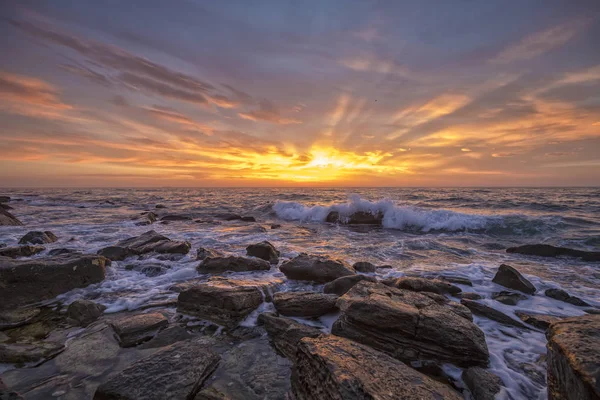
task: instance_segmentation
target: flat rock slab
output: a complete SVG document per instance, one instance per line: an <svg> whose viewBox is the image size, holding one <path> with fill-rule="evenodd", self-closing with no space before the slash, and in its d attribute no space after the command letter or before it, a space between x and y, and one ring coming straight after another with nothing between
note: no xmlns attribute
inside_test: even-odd
<svg viewBox="0 0 600 400"><path fill-rule="evenodd" d="M579 298L571 295L565 291L560 289L551 288L546 290L544 294L548 297L564 302L577 306L584 307L588 307L591 305Z"/></svg>
<svg viewBox="0 0 600 400"><path fill-rule="evenodd" d="M286 316L305 317L317 317L337 310L336 303L338 296L333 294L325 294L317 292L279 292L274 295L273 300L275 307L279 313Z"/></svg>
<svg viewBox="0 0 600 400"><path fill-rule="evenodd" d="M40 314L41 310L38 308L19 308L17 309L12 309L0 310L0 330L8 329L18 327L26 324L30 322Z"/></svg>
<svg viewBox="0 0 600 400"><path fill-rule="evenodd" d="M373 347L403 361L431 360L454 363L461 366L487 365L489 355L484 334L471 320L471 314L466 307L450 301L442 295L425 292L420 293L389 287L382 284L363 281L354 286L348 293L338 299L337 305L343 313L333 326L332 333Z"/></svg>
<svg viewBox="0 0 600 400"><path fill-rule="evenodd" d="M133 400L144 399L151 400L178 399L193 399L200 389L205 380L211 375L218 365L220 357L205 345L200 344L193 340L188 340L171 345L164 348L152 355L135 363L107 381L98 387L94 396L95 400Z"/></svg>
<svg viewBox="0 0 600 400"><path fill-rule="evenodd" d="M579 317L569 318L552 323L546 333L547 338L548 394L548 399L585 400L600 399L600 315L587 315Z"/></svg>
<svg viewBox="0 0 600 400"><path fill-rule="evenodd" d="M515 313L522 321L539 329L545 330L549 327L551 323L564 319L564 317L560 317L549 315L528 313L520 311L516 311Z"/></svg>
<svg viewBox="0 0 600 400"><path fill-rule="evenodd" d="M22 246L18 246L6 247L0 248L0 256L3 257L15 258L22 257L29 257L33 255L37 254L45 250L45 247L41 246L26 245Z"/></svg>
<svg viewBox="0 0 600 400"><path fill-rule="evenodd" d="M52 298L76 288L85 287L91 284L101 282L105 277L105 267L110 264L109 260L101 256L93 255L65 255L31 260L9 261L0 260L0 286L4 287L0 293L0 307L7 308L36 302Z"/></svg>
<svg viewBox="0 0 600 400"><path fill-rule="evenodd" d="M305 325L291 319L280 317L273 313L261 313L258 318L258 322L264 326L274 347L278 351L284 356L294 362L296 355L298 342L305 337L318 337L323 333L317 328Z"/></svg>
<svg viewBox="0 0 600 400"><path fill-rule="evenodd" d="M261 259L235 256L223 257L213 257L209 256L204 259L197 268L198 272L203 273L219 274L228 271L235 272L239 272L269 270L271 266L267 261Z"/></svg>
<svg viewBox="0 0 600 400"><path fill-rule="evenodd" d="M102 255L113 260L122 260L129 256L149 253L153 252L171 254L187 254L191 248L191 244L186 241L175 241L157 233L156 231L152 230L141 235L122 240L115 245L100 250L98 254Z"/></svg>
<svg viewBox="0 0 600 400"><path fill-rule="evenodd" d="M458 400L464 398L449 387L414 370L403 363L385 354L350 340L333 336L323 336L316 338L303 338L299 343L297 356L292 375L292 392L296 400L331 399L358 400L369 399L390 400L395 399L418 400L437 400L441 399Z"/></svg>
<svg viewBox="0 0 600 400"><path fill-rule="evenodd" d="M21 364L41 361L52 357L61 352L64 348L63 344L51 342L36 342L34 343L0 343L0 363L6 363Z"/></svg>
<svg viewBox="0 0 600 400"><path fill-rule="evenodd" d="M600 252L583 251L569 248L552 246L553 245L541 244L532 244L528 245L524 245L506 249L507 253L514 253L526 255L530 255L544 257L551 257L568 256L580 258L585 261L600 261Z"/></svg>
<svg viewBox="0 0 600 400"><path fill-rule="evenodd" d="M456 295L463 291L460 288L448 282L437 279L414 277L401 277L388 282L388 285L401 289L411 290L417 292L428 292L440 294L444 294L447 293L452 295Z"/></svg>
<svg viewBox="0 0 600 400"><path fill-rule="evenodd" d="M344 276L354 275L355 271L343 261L321 256L313 256L305 254L300 255L284 263L280 266L280 270L288 279L310 281L318 283L326 283Z"/></svg>
<svg viewBox="0 0 600 400"><path fill-rule="evenodd" d="M131 347L146 341L152 339L160 329L168 325L168 319L161 313L156 312L154 313L139 314L131 316L124 316L112 321L110 323L118 336L121 347Z"/></svg>
<svg viewBox="0 0 600 400"><path fill-rule="evenodd" d="M493 308L486 305L473 300L465 299L461 299L461 303L468 308L475 314L479 315L498 322L503 324L520 328L530 329L522 323L499 311Z"/></svg>
<svg viewBox="0 0 600 400"><path fill-rule="evenodd" d="M359 282L364 280L371 282L377 282L377 279L371 276L357 274L355 275L351 275L338 278L326 284L323 289L324 293L331 294L335 294L341 296L348 292L351 288Z"/></svg>

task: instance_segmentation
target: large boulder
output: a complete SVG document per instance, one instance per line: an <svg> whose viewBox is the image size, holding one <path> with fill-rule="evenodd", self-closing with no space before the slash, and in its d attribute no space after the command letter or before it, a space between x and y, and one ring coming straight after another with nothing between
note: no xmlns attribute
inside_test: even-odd
<svg viewBox="0 0 600 400"><path fill-rule="evenodd" d="M520 328L530 329L522 323L499 311L482 303L476 301L462 298L460 303L470 309L473 314L479 315L498 322L503 324L512 326Z"/></svg>
<svg viewBox="0 0 600 400"><path fill-rule="evenodd" d="M347 293L338 299L338 306L342 312L341 317L333 324L332 333L349 338L373 347L405 362L428 360L454 363L461 366L487 365L489 355L484 334L470 319L470 312L464 307L437 294L425 292L420 293L394 288L382 284L363 281L357 284Z"/></svg>
<svg viewBox="0 0 600 400"><path fill-rule="evenodd" d="M452 295L456 295L462 291L460 288L448 282L442 280L416 277L402 277L384 283L390 286L400 289L410 290L416 292L428 292L440 294L444 294L447 293Z"/></svg>
<svg viewBox="0 0 600 400"><path fill-rule="evenodd" d="M546 296L557 300L571 304L577 306L584 307L588 307L591 305L579 298L571 295L565 291L560 289L551 288L546 290L545 293Z"/></svg>
<svg viewBox="0 0 600 400"><path fill-rule="evenodd" d="M274 295L273 300L274 305L278 313L286 316L299 317L317 317L337 310L336 303L338 296L333 294L325 294L317 292L279 292Z"/></svg>
<svg viewBox="0 0 600 400"><path fill-rule="evenodd" d="M5 308L46 300L76 288L85 287L91 284L101 282L105 277L105 268L111 262L102 256L90 255L68 255L21 261L1 259L0 264L0 307Z"/></svg>
<svg viewBox="0 0 600 400"><path fill-rule="evenodd" d="M103 313L106 308L106 306L99 304L93 302L88 300L79 299L75 301L68 306L67 313L68 318L75 322L76 324L84 327L90 324L99 318Z"/></svg>
<svg viewBox="0 0 600 400"><path fill-rule="evenodd" d="M383 215L381 212L377 212L373 213L369 211L357 211L348 215L343 215L336 211L330 211L326 218L326 222L335 223L340 222L344 224L357 225L381 225L383 219Z"/></svg>
<svg viewBox="0 0 600 400"><path fill-rule="evenodd" d="M297 280L312 281L318 283L326 283L341 277L355 274L354 270L344 262L340 260L334 260L330 258L321 256L313 256L303 253L284 263L280 267L280 271L285 274L287 278Z"/></svg>
<svg viewBox="0 0 600 400"><path fill-rule="evenodd" d="M492 281L502 286L528 294L534 294L536 290L535 286L528 280L524 277L514 268L506 264L502 264L499 268L497 272Z"/></svg>
<svg viewBox="0 0 600 400"><path fill-rule="evenodd" d="M36 244L40 245L45 244L56 242L58 239L55 234L50 231L44 231L46 232L38 231L30 231L19 240L19 244Z"/></svg>
<svg viewBox="0 0 600 400"><path fill-rule="evenodd" d="M9 212L2 207L0 207L0 226L19 226L23 225L21 221Z"/></svg>
<svg viewBox="0 0 600 400"><path fill-rule="evenodd" d="M280 317L273 313L261 313L258 318L258 323L264 326L275 349L287 358L294 362L296 354L298 343L303 337L318 337L323 333L317 328L305 325L291 319Z"/></svg>
<svg viewBox="0 0 600 400"><path fill-rule="evenodd" d="M500 391L503 384L502 380L497 376L486 369L479 367L471 367L463 371L462 378L465 383L471 392L473 400L494 400L496 396Z"/></svg>
<svg viewBox="0 0 600 400"><path fill-rule="evenodd" d="M110 323L118 337L120 346L123 347L131 347L152 339L157 333L161 329L168 325L168 319L161 313L160 312L149 313L133 315L126 315L114 320Z"/></svg>
<svg viewBox="0 0 600 400"><path fill-rule="evenodd" d="M526 255L530 255L544 257L551 257L568 256L580 258L585 261L600 261L600 252L585 251L562 247L558 247L545 244L531 244L529 245L525 245L509 248L505 251L508 253L514 253Z"/></svg>
<svg viewBox="0 0 600 400"><path fill-rule="evenodd" d="M153 252L171 254L187 254L191 248L191 244L186 241L174 241L152 230L138 236L122 240L115 245L100 250L98 254L106 257L114 261L120 261L130 256L144 254Z"/></svg>
<svg viewBox="0 0 600 400"><path fill-rule="evenodd" d="M146 358L136 362L124 370L118 373L99 386L94 395L94 400L130 400L145 399L149 400L178 399L194 399L204 383L217 368L220 358L209 346L197 343L193 340L186 340L166 347Z"/></svg>
<svg viewBox="0 0 600 400"><path fill-rule="evenodd" d="M547 346L547 365L548 399L553 400L595 400L600 399L600 315L588 315L579 317L569 318L552 323L546 333L548 341Z"/></svg>
<svg viewBox="0 0 600 400"><path fill-rule="evenodd" d="M23 245L25 246L21 246L7 247L0 248L0 257L18 258L19 257L29 257L45 250L45 247L41 246Z"/></svg>
<svg viewBox="0 0 600 400"><path fill-rule="evenodd" d="M336 400L340 399L349 400L375 399L384 400L400 399L413 400L436 400L440 399L459 400L463 397L449 387L418 372L392 357L350 340L333 336L323 336L315 338L306 337L300 340L292 375L292 392L295 400Z"/></svg>
<svg viewBox="0 0 600 400"><path fill-rule="evenodd" d="M192 314L225 326L234 326L247 316L263 302L263 293L259 285L254 282L237 279L222 279L211 279L206 282L194 285L180 292L177 305L180 312Z"/></svg>
<svg viewBox="0 0 600 400"><path fill-rule="evenodd" d="M277 264L279 261L280 252L268 241L265 241L258 243L247 246L246 250L248 256L255 257L265 260L273 264Z"/></svg>
<svg viewBox="0 0 600 400"><path fill-rule="evenodd" d="M363 280L371 282L377 282L377 279L371 276L357 274L355 275L351 275L338 278L326 284L323 289L324 293L335 294L341 296L348 292L352 287Z"/></svg>
<svg viewBox="0 0 600 400"><path fill-rule="evenodd" d="M234 272L257 271L264 271L270 269L270 265L267 261L255 258L242 257L236 256L229 256L227 257L207 257L201 262L197 268L198 272L203 273L217 274L229 271Z"/></svg>

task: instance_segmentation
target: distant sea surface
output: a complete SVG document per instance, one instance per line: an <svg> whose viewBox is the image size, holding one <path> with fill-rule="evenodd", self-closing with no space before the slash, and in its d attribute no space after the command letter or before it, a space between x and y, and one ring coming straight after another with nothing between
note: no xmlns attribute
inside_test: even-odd
<svg viewBox="0 0 600 400"><path fill-rule="evenodd" d="M600 252L600 188L594 188L333 188L198 188L166 189L3 189L0 194L11 196L12 213L24 223L22 227L0 227L0 244L16 245L20 237L31 230L51 230L61 239L47 246L48 250L65 247L93 253L120 240L152 229L170 238L192 242L192 252L177 261L156 259L128 260L114 263L105 282L60 296L66 303L81 297L92 297L109 307L107 312L135 309L149 302L173 298L177 294L167 290L173 283L197 278L195 252L198 247L214 248L228 253L244 255L247 244L268 240L281 251L283 261L302 252L326 255L353 263L359 261L393 265L382 277L416 274L458 276L472 279L473 287L461 286L462 290L476 292L486 297L485 303L510 315L518 310L559 315L583 315L580 308L545 297L542 292L549 287L561 288L600 307L600 265L571 258L537 258L505 253L507 247L531 243L544 243ZM522 332L476 316L474 321L484 330L491 354L491 369L501 377L509 388L501 397L542 399L546 396L544 353L545 340L543 332ZM503 289L491 282L499 264L513 265L537 286L539 294L511 307L491 300L492 293ZM357 210L383 212L383 227L347 226L325 223L326 216L332 209L347 214ZM145 211L153 211L160 217L169 214L190 216L193 220L138 226L133 218ZM157 276L145 276L134 264L150 262L163 265L167 272ZM225 213L256 217L257 222L223 221L215 216ZM287 283L281 290L305 290L319 287L300 283ZM327 331L331 320L311 321ZM275 267L270 273L274 276L281 275ZM282 226L271 230L274 223ZM447 366L449 373L458 373Z"/></svg>

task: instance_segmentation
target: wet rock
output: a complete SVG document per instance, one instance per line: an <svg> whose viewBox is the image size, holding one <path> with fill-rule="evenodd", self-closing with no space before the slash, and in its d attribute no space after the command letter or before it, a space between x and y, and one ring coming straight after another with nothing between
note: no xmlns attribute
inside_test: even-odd
<svg viewBox="0 0 600 400"><path fill-rule="evenodd" d="M41 246L23 245L25 246L4 247L0 249L0 256L3 257L15 258L22 257L29 257L45 250L45 247Z"/></svg>
<svg viewBox="0 0 600 400"><path fill-rule="evenodd" d="M187 221L192 220L192 218L188 216L182 215L166 215L160 218L161 221Z"/></svg>
<svg viewBox="0 0 600 400"><path fill-rule="evenodd" d="M0 293L0 307L5 308L32 303L43 300L49 299L76 288L85 287L91 284L101 282L105 277L105 266L111 262L102 256L88 255L70 255L28 260L16 260L0 261L0 286L4 287Z"/></svg>
<svg viewBox="0 0 600 400"><path fill-rule="evenodd" d="M330 211L326 217L326 222L331 223L338 223L340 220L340 216L339 212L335 211Z"/></svg>
<svg viewBox="0 0 600 400"><path fill-rule="evenodd" d="M167 208L166 206L161 204L158 204L154 207L157 209L163 209Z"/></svg>
<svg viewBox="0 0 600 400"><path fill-rule="evenodd" d="M0 330L18 327L29 323L33 320L40 314L41 310L38 308L17 308L15 309L6 309L4 310L0 309Z"/></svg>
<svg viewBox="0 0 600 400"><path fill-rule="evenodd" d="M132 255L138 255L152 252L172 254L187 254L191 248L191 244L186 241L174 241L152 230L145 233L139 236L126 239L119 242L114 246L110 246L99 251L98 254L103 255L112 260L122 260Z"/></svg>
<svg viewBox="0 0 600 400"><path fill-rule="evenodd" d="M305 337L317 337L323 333L317 328L305 325L288 318L280 317L273 313L261 313L258 318L258 323L264 326L274 347L278 351L291 361L295 360L298 342Z"/></svg>
<svg viewBox="0 0 600 400"><path fill-rule="evenodd" d="M0 209L2 209L8 211L13 209L13 207L12 207L7 204L0 203Z"/></svg>
<svg viewBox="0 0 600 400"><path fill-rule="evenodd" d="M489 355L483 332L469 319L471 313L463 306L450 301L442 295L425 292L420 293L386 286L382 284L363 281L354 286L348 293L338 299L337 305L343 311L340 317L334 324L332 330L333 334L355 340L373 347L403 361L433 360L454 363L461 366L487 365Z"/></svg>
<svg viewBox="0 0 600 400"><path fill-rule="evenodd" d="M0 226L21 226L23 225L21 221L5 209L2 207L0 207Z"/></svg>
<svg viewBox="0 0 600 400"><path fill-rule="evenodd" d="M383 218L383 213L379 212L376 213L360 211L358 211L351 214L347 219L346 223L351 224L358 224L377 225L381 225Z"/></svg>
<svg viewBox="0 0 600 400"><path fill-rule="evenodd" d="M207 282L197 284L186 289L181 292L178 297L178 309L180 312L192 314L228 327L234 326L243 319L255 309L263 302L263 295L257 284L243 280L231 279L212 279Z"/></svg>
<svg viewBox="0 0 600 400"><path fill-rule="evenodd" d="M400 289L410 290L416 292L428 292L440 294L448 293L454 295L455 295L463 291L460 288L447 282L437 279L432 279L416 277L402 277L386 283L390 286Z"/></svg>
<svg viewBox="0 0 600 400"><path fill-rule="evenodd" d="M197 255L196 259L200 261L202 261L207 258L210 257L214 258L223 256L221 255L223 254L216 250L207 248L202 248L202 247L197 249Z"/></svg>
<svg viewBox="0 0 600 400"><path fill-rule="evenodd" d="M147 342L143 343L136 348L140 349L146 349L162 347L176 343L185 340L192 338L192 335L182 326L175 325L173 326L169 326L162 330L155 336Z"/></svg>
<svg viewBox="0 0 600 400"><path fill-rule="evenodd" d="M269 270L271 267L267 261L255 258L251 258L235 256L229 256L227 257L208 257L203 260L197 268L198 272L203 273L219 274L228 271L237 272Z"/></svg>
<svg viewBox="0 0 600 400"><path fill-rule="evenodd" d="M524 277L514 268L506 264L502 264L499 268L497 272L492 281L497 284L515 290L520 291L527 294L534 294L536 290L535 286L528 280Z"/></svg>
<svg viewBox="0 0 600 400"><path fill-rule="evenodd" d="M88 300L80 300L75 301L68 306L67 313L68 318L74 321L80 326L86 326L90 324L99 318L103 313L106 308L106 306L99 304L93 302Z"/></svg>
<svg viewBox="0 0 600 400"><path fill-rule="evenodd" d="M600 309L596 308L586 308L588 309L584 309L583 311L589 314L598 315L600 315Z"/></svg>
<svg viewBox="0 0 600 400"><path fill-rule="evenodd" d="M519 301L527 299L527 296L518 293L506 291L500 291L502 292L493 293L492 298L495 300L504 304L513 306L517 305Z"/></svg>
<svg viewBox="0 0 600 400"><path fill-rule="evenodd" d="M0 400L24 400L24 398L18 393L14 391L9 390L7 386L4 383L0 377Z"/></svg>
<svg viewBox="0 0 600 400"><path fill-rule="evenodd" d="M529 313L520 311L516 311L515 313L522 321L539 329L545 330L549 327L551 323L564 319L564 317L559 317L550 315Z"/></svg>
<svg viewBox="0 0 600 400"><path fill-rule="evenodd" d="M82 253L74 249L62 248L57 248L59 249L54 249L49 251L48 254L50 256L56 256L68 254L80 254Z"/></svg>
<svg viewBox="0 0 600 400"><path fill-rule="evenodd" d="M19 244L46 244L55 242L59 239L50 231L44 231L46 232L38 231L30 231L19 240Z"/></svg>
<svg viewBox="0 0 600 400"><path fill-rule="evenodd" d="M545 293L546 296L557 300L571 304L577 306L584 307L588 307L591 305L577 297L569 295L565 290L551 288L546 290Z"/></svg>
<svg viewBox="0 0 600 400"><path fill-rule="evenodd" d="M273 224L269 227L272 229L276 229L281 228L281 225L279 224Z"/></svg>
<svg viewBox="0 0 600 400"><path fill-rule="evenodd" d="M323 289L324 293L335 294L341 296L348 292L353 286L362 281L377 282L377 279L373 277L364 275L357 274L355 275L345 276L334 280L326 284Z"/></svg>
<svg viewBox="0 0 600 400"><path fill-rule="evenodd" d="M289 279L311 281L318 283L326 283L344 276L354 275L356 273L347 264L340 260L334 260L330 258L321 256L313 256L302 253L296 257L282 264L279 269Z"/></svg>
<svg viewBox="0 0 600 400"><path fill-rule="evenodd" d="M160 329L168 325L168 320L162 313L154 312L155 313L140 314L129 316L124 316L110 322L118 337L121 347L131 347L149 340L153 338Z"/></svg>
<svg viewBox="0 0 600 400"><path fill-rule="evenodd" d="M580 258L585 261L600 261L600 252L583 251L564 247L557 247L545 244L533 244L531 245L525 245L509 248L505 251L508 253L514 253L526 255L530 255L544 257L552 257L567 256Z"/></svg>
<svg viewBox="0 0 600 400"><path fill-rule="evenodd" d="M231 213L222 213L224 214L220 214L216 215L216 218L222 219L226 221L228 221L241 220L242 218L240 215Z"/></svg>
<svg viewBox="0 0 600 400"><path fill-rule="evenodd" d="M149 225L157 221L158 217L155 213L151 212L145 212L140 215L142 216L131 218L139 221L134 225L139 226L144 226Z"/></svg>
<svg viewBox="0 0 600 400"><path fill-rule="evenodd" d="M60 343L48 342L36 342L34 343L0 343L0 363L24 364L25 363L36 362L54 357L63 350L64 346Z"/></svg>
<svg viewBox="0 0 600 400"><path fill-rule="evenodd" d="M135 363L99 386L94 396L94 400L159 399L193 399L200 389L202 385L217 367L220 357L207 346L198 344L193 339L171 345L164 348L152 355Z"/></svg>
<svg viewBox="0 0 600 400"><path fill-rule="evenodd" d="M600 399L600 315L588 315L579 317L569 318L551 324L546 334L548 340L547 347L547 367L548 399L585 400Z"/></svg>
<svg viewBox="0 0 600 400"><path fill-rule="evenodd" d="M529 328L520 322L501 312L493 308L478 302L472 300L466 299L461 299L461 304L462 304L471 310L474 314L479 315L498 322L503 324L512 326L520 328L529 329Z"/></svg>
<svg viewBox="0 0 600 400"><path fill-rule="evenodd" d="M494 400L497 393L499 393L503 384L502 380L497 376L486 369L479 367L471 367L463 371L462 376L463 380L471 392L473 400Z"/></svg>
<svg viewBox="0 0 600 400"><path fill-rule="evenodd" d="M365 273L372 273L376 272L377 267L373 264L369 262L356 262L352 267L355 271Z"/></svg>
<svg viewBox="0 0 600 400"><path fill-rule="evenodd" d="M268 261L272 264L277 264L279 261L279 257L280 253L271 243L267 241L262 242L258 243L247 246L246 250L248 256L255 257Z"/></svg>
<svg viewBox="0 0 600 400"><path fill-rule="evenodd" d="M382 400L401 399L432 399L463 399L458 393L445 385L427 377L393 358L361 344L345 339L333 336L322 336L317 338L304 338L300 341L292 375L292 392L295 400L330 399L378 399Z"/></svg>
<svg viewBox="0 0 600 400"><path fill-rule="evenodd" d="M242 216L240 219L241 221L246 222L256 222L256 219L254 217L250 216Z"/></svg>
<svg viewBox="0 0 600 400"><path fill-rule="evenodd" d="M333 294L325 294L317 292L277 292L273 298L273 302L278 313L286 316L301 317L317 317L337 310L336 303L338 296Z"/></svg>
<svg viewBox="0 0 600 400"><path fill-rule="evenodd" d="M0 203L6 203L10 202L11 198L10 196L6 196L2 195L4 196L0 196Z"/></svg>
<svg viewBox="0 0 600 400"><path fill-rule="evenodd" d="M169 267L165 265L157 263L144 263L140 265L136 264L130 264L125 266L125 270L133 270L141 273L149 277L154 277L158 276L163 275L169 270Z"/></svg>
<svg viewBox="0 0 600 400"><path fill-rule="evenodd" d="M463 292L458 296L461 298L472 300L479 300L483 298L483 296L473 292Z"/></svg>
<svg viewBox="0 0 600 400"><path fill-rule="evenodd" d="M130 252L128 248L117 246L109 246L98 251L97 254L106 258L112 261L121 261L134 254Z"/></svg>

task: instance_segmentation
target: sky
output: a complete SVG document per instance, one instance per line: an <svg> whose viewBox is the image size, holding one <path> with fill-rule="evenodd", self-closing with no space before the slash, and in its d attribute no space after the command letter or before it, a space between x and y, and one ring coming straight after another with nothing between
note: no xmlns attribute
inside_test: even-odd
<svg viewBox="0 0 600 400"><path fill-rule="evenodd" d="M600 186L600 0L414 0L380 1L371 0L177 1L150 0L58 1L0 0L0 187L391 186Z"/></svg>

